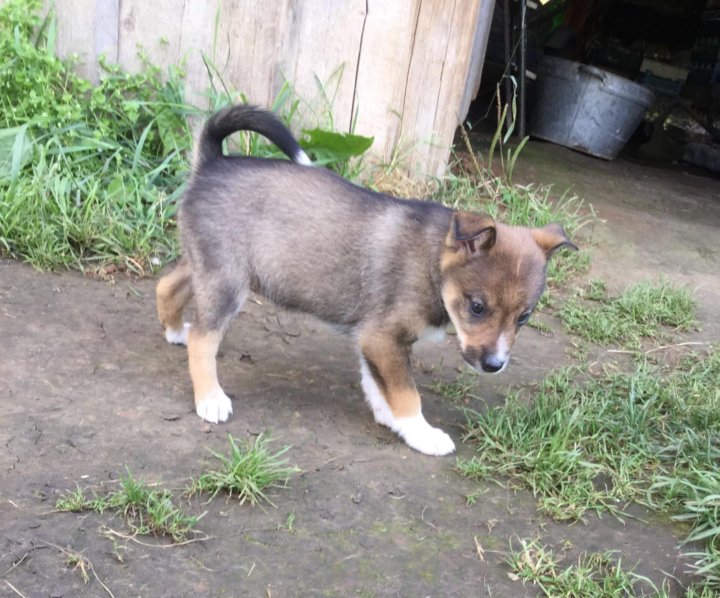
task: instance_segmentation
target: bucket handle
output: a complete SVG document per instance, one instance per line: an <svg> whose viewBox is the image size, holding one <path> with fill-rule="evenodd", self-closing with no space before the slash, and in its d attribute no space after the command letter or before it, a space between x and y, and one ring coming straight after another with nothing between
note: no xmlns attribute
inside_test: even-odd
<svg viewBox="0 0 720 598"><path fill-rule="evenodd" d="M607 73L601 69L588 65L580 63L578 66L578 71L597 78L601 80L603 85L607 82Z"/></svg>

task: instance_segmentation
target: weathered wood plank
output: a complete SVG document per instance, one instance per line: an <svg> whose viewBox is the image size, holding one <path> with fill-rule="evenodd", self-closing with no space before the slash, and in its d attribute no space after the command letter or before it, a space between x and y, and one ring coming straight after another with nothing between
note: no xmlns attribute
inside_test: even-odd
<svg viewBox="0 0 720 598"><path fill-rule="evenodd" d="M403 117L408 69L412 52L420 5L420 0L387 3L383 0L369 0L368 12L358 71L354 110L357 115L357 133L376 137L371 150L386 161L390 160L399 143L401 155L410 140L403 133Z"/></svg>
<svg viewBox="0 0 720 598"><path fill-rule="evenodd" d="M97 60L103 54L110 63L117 63L118 59L119 19L119 4L120 0L95 0L94 40L94 56Z"/></svg>
<svg viewBox="0 0 720 598"><path fill-rule="evenodd" d="M366 9L366 0L293 0L286 33L287 40L280 69L283 74L294 86L298 96L302 99L301 113L313 124L328 124L326 116L330 110L334 118L333 126L339 131L349 131L351 121L355 81Z"/></svg>
<svg viewBox="0 0 720 598"><path fill-rule="evenodd" d="M204 54L210 62L214 61L213 51L216 45L217 33L215 24L216 18L220 19L220 0L207 0L203 2L187 0L182 16L179 49L179 59L184 65L186 74L185 81L186 100L202 108L209 106L209 99L206 93L210 86L209 74L203 58Z"/></svg>
<svg viewBox="0 0 720 598"><path fill-rule="evenodd" d="M469 67L473 36L480 1L468 2L462 0L422 0L408 78L408 87L404 109L404 126L408 127L408 135L417 142L408 160L411 174L438 176L444 173L456 128L462 117L459 111Z"/></svg>
<svg viewBox="0 0 720 598"><path fill-rule="evenodd" d="M437 142L426 163L426 173L438 176L444 174L448 157L458 125L462 123L465 113L461 113L463 97L471 63L471 53L480 2L468 3L462 0L456 0L446 52L445 63L441 72L441 81L434 126Z"/></svg>
<svg viewBox="0 0 720 598"><path fill-rule="evenodd" d="M215 50L212 60L224 79L233 87L246 96L250 102L264 106L270 106L281 82L280 66L282 61L284 40L287 36L290 8L290 0L282 0L274 2L265 2L261 0L224 0L219 3L217 22L217 36L213 44Z"/></svg>
<svg viewBox="0 0 720 598"><path fill-rule="evenodd" d="M476 98L479 90L489 35L495 4L494 0L479 0L480 2L475 29L470 64L468 70L463 98L460 106L459 113L462 119L466 117L469 110L470 103Z"/></svg>
<svg viewBox="0 0 720 598"><path fill-rule="evenodd" d="M447 50L452 29L453 13L455 9L456 0L421 0L420 10L408 75L408 80L403 111L403 127L406 133L415 143L408 160L411 173L434 174L431 162L434 152L433 145L437 144L439 131L435 127L436 115L439 110L447 110L449 107L439 105L442 77L447 57Z"/></svg>
<svg viewBox="0 0 720 598"><path fill-rule="evenodd" d="M67 0L55 4L55 11L57 23L56 51L59 56L68 56L75 53L79 58L78 71L81 75L93 81L97 81L97 69L94 44L95 14L95 0ZM54 4L50 0L46 0L44 7L45 14L52 9Z"/></svg>
<svg viewBox="0 0 720 598"><path fill-rule="evenodd" d="M158 0L152 3L135 0L64 0L57 2L58 32L57 50L61 55L80 54L82 74L96 81L98 73L96 58L101 52L131 71L142 67L137 50L142 49L162 68L182 61L185 66L187 97L194 103L207 106L208 73L202 57L206 56L229 87L242 91L250 102L270 106L286 78L302 100L300 113L308 125L329 124L345 132L356 119L356 132L376 137L372 152L382 160L390 160L399 143L401 156L413 174L442 174L457 125L462 120L477 90L493 2L489 0L215 0Z"/></svg>
<svg viewBox="0 0 720 598"><path fill-rule="evenodd" d="M191 2L193 0L157 0L150 2L139 0L122 0L120 4L118 58L120 64L135 72L142 67L142 52L153 58L151 62L163 68L176 63L180 58L180 47L182 28L182 17L185 7L186 1Z"/></svg>

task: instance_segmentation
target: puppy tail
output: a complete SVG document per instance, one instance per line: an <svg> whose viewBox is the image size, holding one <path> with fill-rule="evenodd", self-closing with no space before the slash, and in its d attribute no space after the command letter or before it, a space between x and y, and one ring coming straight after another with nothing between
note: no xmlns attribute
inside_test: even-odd
<svg viewBox="0 0 720 598"><path fill-rule="evenodd" d="M286 126L271 112L248 105L235 105L221 109L209 118L204 127L199 140L196 155L196 168L214 159L223 157L222 146L223 140L234 132L247 130L258 133L272 142L294 162L303 165L312 165L311 161Z"/></svg>

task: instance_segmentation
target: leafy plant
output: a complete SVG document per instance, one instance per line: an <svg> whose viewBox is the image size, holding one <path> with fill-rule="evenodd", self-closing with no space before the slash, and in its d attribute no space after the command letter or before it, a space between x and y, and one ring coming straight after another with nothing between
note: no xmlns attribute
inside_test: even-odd
<svg viewBox="0 0 720 598"><path fill-rule="evenodd" d="M192 141L185 117L198 111L182 102L181 72L174 68L164 81L159 70L146 62L143 71L133 76L103 62L101 81L95 88L74 73L72 63L59 60L53 53L54 20L51 13L44 21L37 15L42 3L37 0L10 0L0 7L0 52L11 59L0 64L0 146L5 150L0 161L0 251L29 261L38 268L98 266L110 262L141 275L174 255L174 242L166 236L186 169L186 153Z"/></svg>
<svg viewBox="0 0 720 598"><path fill-rule="evenodd" d="M303 130L303 136L299 143L307 153L312 156L319 165L335 165L355 157L362 156L372 145L374 138L361 136L348 133L344 134L315 128L310 130Z"/></svg>

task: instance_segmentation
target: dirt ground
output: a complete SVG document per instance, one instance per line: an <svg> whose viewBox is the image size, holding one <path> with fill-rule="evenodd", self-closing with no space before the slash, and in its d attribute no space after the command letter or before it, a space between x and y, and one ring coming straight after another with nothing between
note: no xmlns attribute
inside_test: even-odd
<svg viewBox="0 0 720 598"><path fill-rule="evenodd" d="M410 450L390 432L375 425L362 396L353 345L314 319L250 301L227 335L219 362L221 383L234 399L234 415L226 425L207 425L193 413L185 350L165 344L154 314L154 280L118 280L113 284L92 281L77 274L40 274L25 265L0 260L0 596L108 596L93 574L87 585L57 547L82 553L114 596L535 596L537 591L509 578L503 556L513 539L540 536L559 550L565 545L571 558L582 551L620 550L624 563L659 583L667 572L687 582L678 544L685 532L638 509L623 523L608 515L569 525L556 523L537 513L532 495L490 483L479 488L454 472L455 458L431 458ZM612 292L640 278L666 277L695 289L702 329L687 338L700 341L720 340L720 186L716 180L624 162L605 163L549 144L529 143L516 170L517 181L553 183L559 191L569 187L593 204L600 220L579 241L593 246L592 276L603 277ZM289 461L301 469L285 489L271 493L276 507L255 508L218 498L205 506L198 498L181 504L193 513L207 512L198 526L210 539L178 547L148 537L139 542L106 538L107 529L128 532L120 516L53 512L53 505L62 492L77 486L112 489L127 466L135 476L178 489L213 462L208 448L224 452L228 433L243 439L270 429L277 448L290 443ZM521 334L507 372L482 379L483 397L493 404L509 384L538 380L550 369L572 361L572 347L562 332L548 337L529 327ZM459 456L470 456L471 448L460 444L462 411L427 388L433 380L453 378L461 362L452 338L439 347L421 350L417 377L428 420L449 432L459 445ZM467 494L482 492L473 506L465 503ZM282 528L290 514L295 518L292 532ZM480 559L476 542L485 550Z"/></svg>

